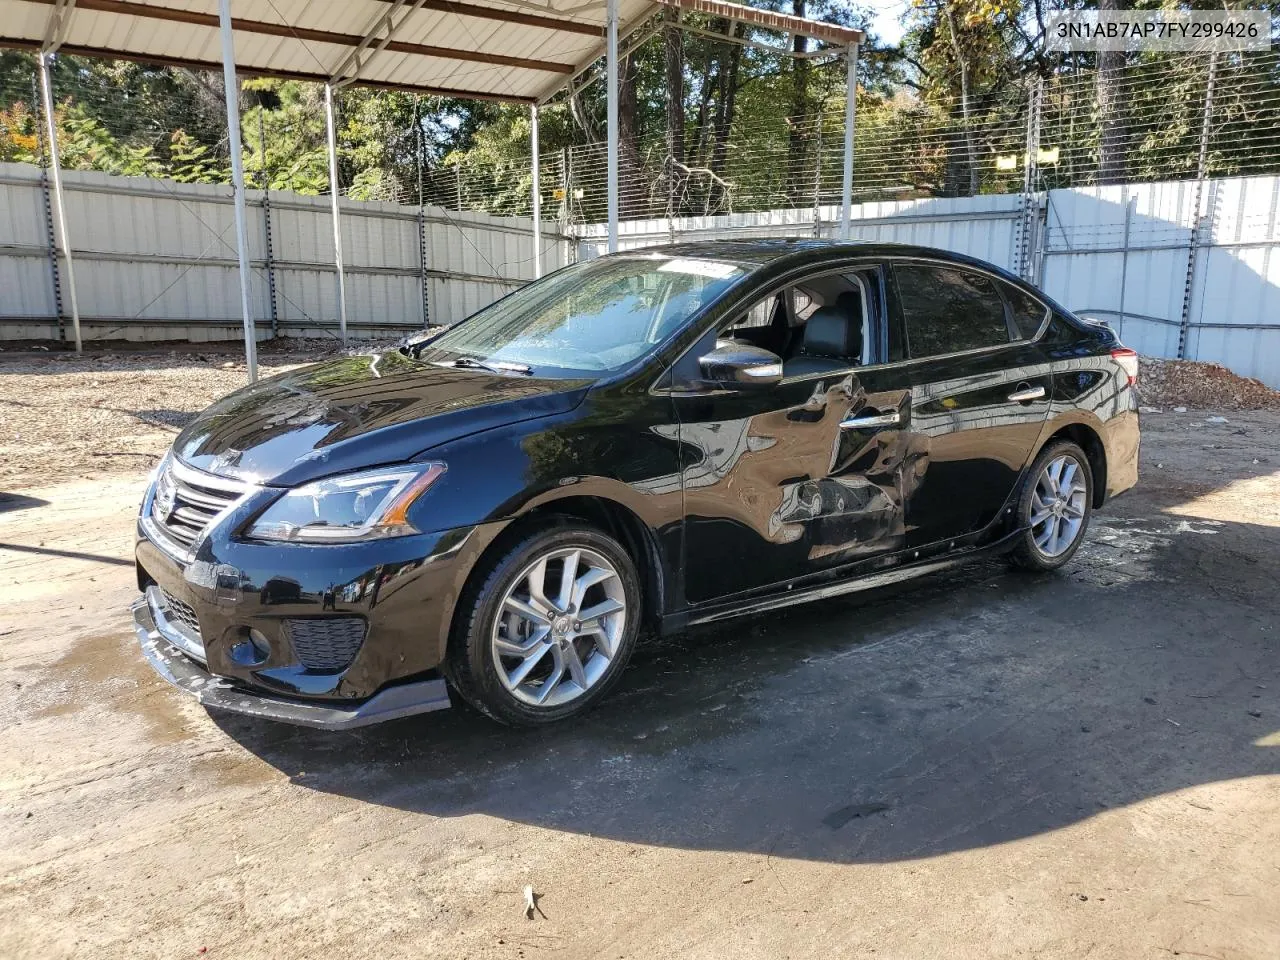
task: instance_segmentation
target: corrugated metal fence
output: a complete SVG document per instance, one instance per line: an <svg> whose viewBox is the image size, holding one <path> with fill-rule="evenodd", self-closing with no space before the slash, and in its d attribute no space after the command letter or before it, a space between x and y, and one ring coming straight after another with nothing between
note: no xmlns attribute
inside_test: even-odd
<svg viewBox="0 0 1280 960"><path fill-rule="evenodd" d="M988 195L975 197L865 203L853 206L854 234L858 239L926 245L966 253L1012 269L1023 200L1019 195ZM619 224L619 249L625 250L647 245L686 240L764 237L838 237L840 207L823 206L815 208L782 210L706 217L625 221ZM607 225L597 224L579 228L579 259L603 254L607 243Z"/></svg>
<svg viewBox="0 0 1280 960"><path fill-rule="evenodd" d="M64 175L80 312L86 338L211 340L239 337L241 323L231 188L67 170ZM450 324L533 278L532 220L384 203L341 201L349 323L353 334L385 334L433 323ZM329 198L247 190L253 285L251 290L260 336L282 333L325 336L335 333L337 310ZM70 316L52 247L47 190L39 167L0 163L0 339L59 338L59 319ZM547 223L543 233L543 269L549 271L567 263L571 245Z"/></svg>
<svg viewBox="0 0 1280 960"><path fill-rule="evenodd" d="M869 203L854 206L854 233L858 238L919 244L968 253L1022 274L1070 308L1110 320L1127 342L1146 355L1214 361L1280 388L1280 176L1060 189L1041 193ZM239 316L230 188L68 172L69 210L80 306L88 337L207 340L238 337ZM531 221L392 204L342 201L350 321L354 332L387 332L458 320L533 277ZM260 332L332 334L337 320L328 198L249 191L254 290ZM0 163L0 338L56 338L65 307L58 300L46 195L39 168ZM620 223L621 249L685 239L837 235L838 207ZM581 226L574 241L544 225L544 271L604 252L605 225Z"/></svg>
<svg viewBox="0 0 1280 960"><path fill-rule="evenodd" d="M1280 388L1280 236L1276 233L1280 211L1280 178L1269 176L1087 188L1049 192L1045 205L1040 281L1045 290L1074 310L1095 314L1112 323L1127 343L1145 355L1211 361Z"/></svg>
<svg viewBox="0 0 1280 960"><path fill-rule="evenodd" d="M926 245L973 255L1025 276L1070 309L1107 319L1131 346L1149 356L1212 361L1280 389L1280 177L1268 176L1054 190L1032 195L1000 195L860 204L853 207L853 235L860 239ZM620 249L692 238L838 236L838 207L811 210L785 210L714 217L620 223ZM579 257L593 256L604 249L606 232L603 224L580 228Z"/></svg>

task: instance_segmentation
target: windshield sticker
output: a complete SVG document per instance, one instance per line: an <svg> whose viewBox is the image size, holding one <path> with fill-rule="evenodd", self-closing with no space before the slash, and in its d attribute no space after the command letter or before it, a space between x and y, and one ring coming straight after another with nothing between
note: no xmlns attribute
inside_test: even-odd
<svg viewBox="0 0 1280 960"><path fill-rule="evenodd" d="M739 272L739 268L733 264L697 259L681 259L677 258L666 261L657 269L661 272L669 272L695 275L715 279L726 279Z"/></svg>

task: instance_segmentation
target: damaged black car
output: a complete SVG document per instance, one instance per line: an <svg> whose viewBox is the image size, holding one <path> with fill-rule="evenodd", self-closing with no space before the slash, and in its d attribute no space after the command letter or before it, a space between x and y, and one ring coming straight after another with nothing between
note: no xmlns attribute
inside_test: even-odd
<svg viewBox="0 0 1280 960"><path fill-rule="evenodd" d="M1000 552L1031 571L1067 564L1086 534L1091 513L1138 479L1137 359L1107 327L1079 319L1018 278L979 260L937 250L888 244L755 240L681 244L583 261L530 284L452 327L381 354L340 358L261 381L220 400L185 428L151 478L137 521L135 622L143 653L159 674L209 707L336 730L448 707L455 695L506 724L542 724L577 715L616 685L639 637L873 587Z"/></svg>

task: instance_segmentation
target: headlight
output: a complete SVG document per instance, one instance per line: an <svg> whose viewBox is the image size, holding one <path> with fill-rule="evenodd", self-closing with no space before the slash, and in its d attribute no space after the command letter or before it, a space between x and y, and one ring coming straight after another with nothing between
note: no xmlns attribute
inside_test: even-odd
<svg viewBox="0 0 1280 960"><path fill-rule="evenodd" d="M265 510L250 527L247 534L250 539L301 542L350 542L408 535L420 532L406 518L407 510L446 470L444 463L425 463L373 470L318 481L291 490Z"/></svg>

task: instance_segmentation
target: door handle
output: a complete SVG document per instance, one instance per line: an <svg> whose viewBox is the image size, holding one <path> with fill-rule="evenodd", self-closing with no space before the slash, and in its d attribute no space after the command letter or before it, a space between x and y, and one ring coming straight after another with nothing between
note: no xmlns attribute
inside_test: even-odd
<svg viewBox="0 0 1280 960"><path fill-rule="evenodd" d="M900 423L900 413L896 411L880 414L871 414L856 416L842 421L840 425L841 429L863 429L876 427L895 426Z"/></svg>
<svg viewBox="0 0 1280 960"><path fill-rule="evenodd" d="M1028 387L1017 390L1008 396L1008 401L1013 402L1024 403L1043 398L1046 392L1044 386L1036 386L1032 387Z"/></svg>

